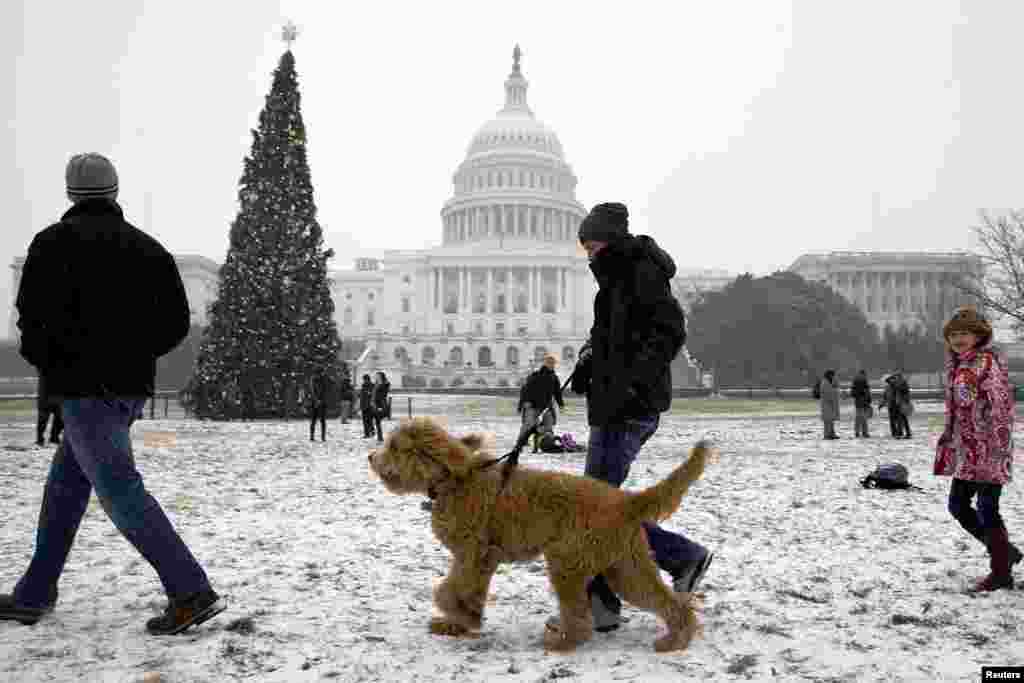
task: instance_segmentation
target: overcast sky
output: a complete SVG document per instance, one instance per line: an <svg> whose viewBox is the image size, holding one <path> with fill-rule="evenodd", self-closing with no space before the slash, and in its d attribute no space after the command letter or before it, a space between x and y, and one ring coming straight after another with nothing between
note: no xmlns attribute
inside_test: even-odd
<svg viewBox="0 0 1024 683"><path fill-rule="evenodd" d="M71 153L96 150L113 158L121 177L121 202L129 219L177 253L201 254L222 263L244 157L281 51L280 26L290 17L303 32L294 46L319 217L337 268L350 268L354 257L387 248L420 248L441 242L440 208L452 192L451 179L476 129L500 109L514 44L521 44L530 107L557 132L579 181L577 197L584 205L619 200L630 206L632 231L653 234L683 266L763 273L785 267L806 250L965 249L979 209L1020 208L1023 104L1018 48L1024 3L1006 0L664 2L408 2L330 3L314 0L124 0L86 3L75 0L3 0L0 4L0 52L7 67L0 88L8 129L0 139L0 178L5 192L0 254L5 265L24 253L32 236L66 210L62 169ZM0 306L12 299L9 274L0 280Z"/></svg>

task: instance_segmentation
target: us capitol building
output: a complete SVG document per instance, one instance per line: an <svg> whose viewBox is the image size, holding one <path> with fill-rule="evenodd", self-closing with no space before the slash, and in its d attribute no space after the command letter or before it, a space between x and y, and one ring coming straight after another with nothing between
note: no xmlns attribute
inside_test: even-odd
<svg viewBox="0 0 1024 683"><path fill-rule="evenodd" d="M593 322L592 304L597 288L577 238L579 224L587 212L575 196L577 181L556 133L535 117L527 102L528 83L521 72L519 46L515 46L512 70L504 82L505 105L472 136L464 159L453 175L453 193L440 210L443 244L433 249L383 252L381 257L356 259L355 269L331 272L335 316L342 339L365 342L365 349L354 362L357 374L385 371L395 386L448 387L516 386L549 350L561 358L560 374L567 376ZM955 302L949 276L978 269L976 259L962 253L935 255L920 253L888 254L834 252L801 256L789 269L809 279L824 281L866 311L869 320L879 325L915 325L917 313L938 304L951 311ZM219 264L199 255L175 255L192 310L193 324L206 325L206 307L216 299ZM671 288L686 309L701 291L725 287L735 276L722 270L680 268ZM675 385L696 384L698 374L684 351L672 366ZM17 294L24 257L14 259L12 298ZM14 306L8 326L12 340L18 336Z"/></svg>

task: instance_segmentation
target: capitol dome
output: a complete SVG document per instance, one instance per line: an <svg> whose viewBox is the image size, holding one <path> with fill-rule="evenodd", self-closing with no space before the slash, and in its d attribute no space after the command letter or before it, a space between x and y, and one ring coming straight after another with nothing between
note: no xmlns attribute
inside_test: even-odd
<svg viewBox="0 0 1024 683"><path fill-rule="evenodd" d="M577 179L565 158L561 143L555 131L535 117L527 102L528 83L521 71L520 62L521 52L517 45L513 52L513 67L504 84L505 94L504 106L475 132L466 150L466 157L453 176L454 192L441 211L445 245L496 239L520 239L526 242L553 242L575 246L578 225L587 212L575 198Z"/></svg>

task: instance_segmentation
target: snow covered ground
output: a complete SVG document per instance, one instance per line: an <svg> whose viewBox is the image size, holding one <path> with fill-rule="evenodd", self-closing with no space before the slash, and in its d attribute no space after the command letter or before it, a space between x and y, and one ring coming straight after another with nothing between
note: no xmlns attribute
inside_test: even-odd
<svg viewBox="0 0 1024 683"><path fill-rule="evenodd" d="M427 635L432 586L446 570L449 554L433 539L419 498L391 496L368 471L360 424L329 424L328 442L310 443L305 422L216 423L181 420L143 420L133 430L137 458L146 480L230 604L228 611L184 636L157 638L144 634L144 622L163 608L164 596L155 575L113 528L93 499L69 561L57 612L32 627L0 621L0 681L289 681L600 681L759 680L870 681L979 680L981 665L1024 665L1023 590L971 595L966 587L988 569L983 547L961 531L944 507L948 480L931 477L932 446L942 407L922 404L914 418L914 440L895 441L883 436L883 418L873 420L874 439L852 440L851 411L845 410L840 441L822 442L818 418L804 415L670 415L642 452L626 486L643 487L666 475L702 435L715 437L723 454L668 524L716 550L716 559L704 582L703 637L682 653L656 655L651 647L662 626L652 616L626 606L631 622L617 632L599 635L572 655L546 655L540 645L544 619L555 610L542 563L502 567L493 584L488 616L481 638L461 640ZM29 560L49 451L0 449L0 591L9 591ZM493 431L499 450L512 445L518 421L480 398L416 396L417 411L445 415L453 432ZM902 461L925 492L864 491L857 480L881 461ZM1013 539L1024 543L1024 499L1016 482L1005 489L1001 507ZM582 455L523 455L529 466L582 472ZM34 425L22 419L0 423L0 445L29 445ZM587 432L579 410L569 410L558 426L584 440ZM405 399L396 398L395 414L405 413Z"/></svg>

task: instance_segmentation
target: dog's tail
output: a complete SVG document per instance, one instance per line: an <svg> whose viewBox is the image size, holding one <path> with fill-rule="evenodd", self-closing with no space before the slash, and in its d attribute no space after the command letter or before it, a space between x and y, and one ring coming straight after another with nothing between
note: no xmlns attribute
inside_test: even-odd
<svg viewBox="0 0 1024 683"><path fill-rule="evenodd" d="M693 447L687 461L674 470L667 478L657 484L642 491L628 495L626 503L625 517L629 522L660 521L670 517L679 508L682 499L692 483L701 477L708 462L715 450L709 442L702 440Z"/></svg>

